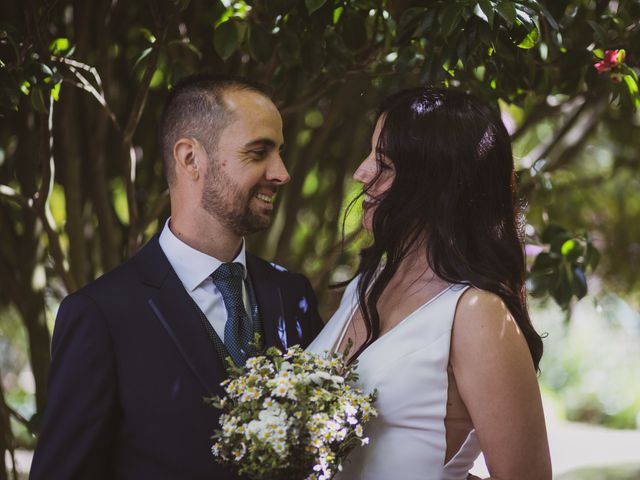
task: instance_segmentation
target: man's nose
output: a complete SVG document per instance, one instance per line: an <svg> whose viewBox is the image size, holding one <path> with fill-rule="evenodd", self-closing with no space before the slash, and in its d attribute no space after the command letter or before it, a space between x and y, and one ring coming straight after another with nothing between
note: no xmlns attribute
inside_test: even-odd
<svg viewBox="0 0 640 480"><path fill-rule="evenodd" d="M290 176L284 163L279 153L274 156L274 157L267 171L267 181L278 184L284 185L290 181Z"/></svg>

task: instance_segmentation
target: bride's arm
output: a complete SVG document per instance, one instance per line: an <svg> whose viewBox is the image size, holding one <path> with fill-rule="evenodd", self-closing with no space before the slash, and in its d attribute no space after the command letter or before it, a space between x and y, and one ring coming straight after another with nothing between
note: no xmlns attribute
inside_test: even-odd
<svg viewBox="0 0 640 480"><path fill-rule="evenodd" d="M548 444L540 394L535 369L524 337L503 301L495 294L470 288L460 299L457 309L453 328L450 359L459 392L471 417L493 480L547 480L551 480L551 467Z"/></svg>

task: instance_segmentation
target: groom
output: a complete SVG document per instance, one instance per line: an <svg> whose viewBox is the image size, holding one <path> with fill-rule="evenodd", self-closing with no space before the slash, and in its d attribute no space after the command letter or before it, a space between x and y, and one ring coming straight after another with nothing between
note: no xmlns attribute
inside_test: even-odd
<svg viewBox="0 0 640 480"><path fill-rule="evenodd" d="M260 333L265 346L308 345L322 326L315 297L307 279L245 252L244 236L267 228L271 222L274 195L290 178L279 154L283 144L282 121L278 110L261 88L242 80L197 75L181 82L170 93L161 120L160 139L171 200L171 217L162 230L132 259L65 299L59 309L53 337L48 403L30 477L34 480L98 479L211 480L236 479L235 475L216 464L210 451L210 437L218 426L219 412L204 403L203 398L224 393L219 384L225 377L224 357L230 356L241 365L252 352L253 334Z"/></svg>

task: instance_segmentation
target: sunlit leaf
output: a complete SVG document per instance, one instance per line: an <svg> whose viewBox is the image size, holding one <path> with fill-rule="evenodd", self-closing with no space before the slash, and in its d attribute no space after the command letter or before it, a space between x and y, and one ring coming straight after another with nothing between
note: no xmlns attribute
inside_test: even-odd
<svg viewBox="0 0 640 480"><path fill-rule="evenodd" d="M51 95L54 101L58 101L62 83L61 82L56 84L55 84L51 91Z"/></svg>
<svg viewBox="0 0 640 480"><path fill-rule="evenodd" d="M144 50L141 53L135 62L133 68L134 71L140 63L151 53L153 47L149 47Z"/></svg>
<svg viewBox="0 0 640 480"><path fill-rule="evenodd" d="M494 19L495 13L495 2L488 0L479 0L477 6L482 12L485 16L490 27L493 28Z"/></svg>
<svg viewBox="0 0 640 480"><path fill-rule="evenodd" d="M344 7L337 7L339 8L335 8L333 12L333 23L334 25L338 23L344 11Z"/></svg>
<svg viewBox="0 0 640 480"><path fill-rule="evenodd" d="M528 49L532 48L537 44L539 37L539 33L537 28L533 28L526 36L518 45L518 47L524 49Z"/></svg>
<svg viewBox="0 0 640 480"><path fill-rule="evenodd" d="M68 51L71 47L71 43L69 39L61 37L53 40L50 44L49 48L50 52L54 55L59 56L63 54Z"/></svg>
<svg viewBox="0 0 640 480"><path fill-rule="evenodd" d="M569 239L562 244L560 253L570 261L575 261L579 258L584 255L584 247L581 242L576 239Z"/></svg>

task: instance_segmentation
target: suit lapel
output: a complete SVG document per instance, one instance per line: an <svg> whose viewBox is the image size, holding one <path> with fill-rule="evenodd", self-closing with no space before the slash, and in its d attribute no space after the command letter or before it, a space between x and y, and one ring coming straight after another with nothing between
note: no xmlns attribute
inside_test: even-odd
<svg viewBox="0 0 640 480"><path fill-rule="evenodd" d="M301 341L301 328L294 311L295 305L294 299L290 298L291 294L282 281L283 275L275 270L269 263L259 258L247 253L247 267L255 293L264 331L265 343L267 347L275 346L283 350Z"/></svg>
<svg viewBox="0 0 640 480"><path fill-rule="evenodd" d="M222 390L219 384L225 377L223 367L217 357L208 337L204 331L194 307L185 289L159 246L158 238L156 235L135 258L136 263L145 283L157 289L147 300L150 310L167 334L193 374L195 379L208 395L221 394Z"/></svg>

